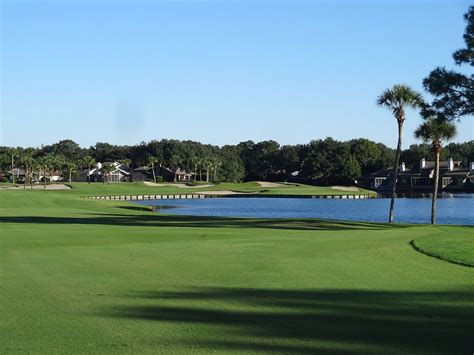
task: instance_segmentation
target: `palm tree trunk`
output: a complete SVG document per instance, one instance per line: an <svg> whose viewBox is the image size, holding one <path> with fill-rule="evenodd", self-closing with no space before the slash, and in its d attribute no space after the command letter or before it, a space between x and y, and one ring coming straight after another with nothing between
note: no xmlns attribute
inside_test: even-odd
<svg viewBox="0 0 474 355"><path fill-rule="evenodd" d="M90 174L91 168L90 163L88 166L88 184L92 183L91 182Z"/></svg>
<svg viewBox="0 0 474 355"><path fill-rule="evenodd" d="M23 186L24 184L24 191L26 188L28 174L28 170L26 166L25 168L24 182Z"/></svg>
<svg viewBox="0 0 474 355"><path fill-rule="evenodd" d="M439 166L440 152L438 148L435 152L435 177L433 194L432 199L431 223L432 224L436 224L436 208L437 198L439 179Z"/></svg>
<svg viewBox="0 0 474 355"><path fill-rule="evenodd" d="M209 182L209 167L207 167L206 170L206 182Z"/></svg>
<svg viewBox="0 0 474 355"><path fill-rule="evenodd" d="M217 179L217 166L215 166L214 169L214 175L213 177L214 183Z"/></svg>
<svg viewBox="0 0 474 355"><path fill-rule="evenodd" d="M71 185L72 179L72 169L69 169L69 182Z"/></svg>
<svg viewBox="0 0 474 355"><path fill-rule="evenodd" d="M15 184L15 179L14 164L14 156L12 153L11 157L11 161L12 177L12 183Z"/></svg>
<svg viewBox="0 0 474 355"><path fill-rule="evenodd" d="M202 168L199 168L199 174L200 178L199 181L202 181Z"/></svg>
<svg viewBox="0 0 474 355"><path fill-rule="evenodd" d="M156 183L156 179L155 172L154 163L152 163L152 170L154 183Z"/></svg>
<svg viewBox="0 0 474 355"><path fill-rule="evenodd" d="M389 215L389 223L393 223L394 219L394 207L396 195L396 187L398 175L400 157L401 153L402 140L403 122L398 122L398 142L397 146L396 157L394 167L394 171L392 185L392 189L390 206Z"/></svg>
<svg viewBox="0 0 474 355"><path fill-rule="evenodd" d="M46 166L44 166L43 169L44 169L43 173L44 185L44 189L46 189L46 174L47 176L46 171Z"/></svg>

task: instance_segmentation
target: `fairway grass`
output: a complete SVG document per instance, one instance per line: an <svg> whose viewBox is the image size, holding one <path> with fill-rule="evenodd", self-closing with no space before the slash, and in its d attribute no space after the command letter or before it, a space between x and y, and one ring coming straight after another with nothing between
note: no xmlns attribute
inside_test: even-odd
<svg viewBox="0 0 474 355"><path fill-rule="evenodd" d="M460 226L394 225L301 219L240 219L175 216L158 214L125 202L83 199L82 195L98 193L86 184L67 191L0 191L0 261L1 291L0 353L155 353L172 354L195 353L383 353L473 353L472 331L474 327L474 268L454 264L417 252L410 243L413 239L426 247L433 240L460 240L472 247L473 228Z"/></svg>
<svg viewBox="0 0 474 355"><path fill-rule="evenodd" d="M362 189L358 191L352 191L338 190L331 187L317 186L313 186L301 184L289 184L283 187L263 187L257 182L235 183L222 183L209 187L195 187L186 189L170 184L164 184L161 186L150 186L141 182L129 183L117 183L111 184L93 183L89 184L85 183L73 183L68 185L72 187L72 194L76 194L84 196L118 195L173 194L187 194L196 192L219 191L231 191L239 193L248 193L268 195L370 195L375 195L373 191Z"/></svg>
<svg viewBox="0 0 474 355"><path fill-rule="evenodd" d="M438 235L432 235L417 239L412 242L413 246L419 251L431 256L454 263L462 265L474 267L474 237L472 233L452 235L442 233Z"/></svg>

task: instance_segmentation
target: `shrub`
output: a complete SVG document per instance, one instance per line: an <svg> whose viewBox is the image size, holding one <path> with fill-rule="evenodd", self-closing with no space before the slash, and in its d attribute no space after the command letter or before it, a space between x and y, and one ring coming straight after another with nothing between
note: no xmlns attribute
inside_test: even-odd
<svg viewBox="0 0 474 355"><path fill-rule="evenodd" d="M164 181L163 176L156 176L156 182L158 183L162 183Z"/></svg>

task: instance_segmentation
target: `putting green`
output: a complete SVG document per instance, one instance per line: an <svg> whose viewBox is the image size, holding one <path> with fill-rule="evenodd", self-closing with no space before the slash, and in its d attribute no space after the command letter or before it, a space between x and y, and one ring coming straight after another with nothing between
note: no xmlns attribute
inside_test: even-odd
<svg viewBox="0 0 474 355"><path fill-rule="evenodd" d="M287 220L208 218L159 215L124 202L81 199L74 189L70 191L0 191L0 241L1 293L0 352L129 353L307 353L324 352L473 353L472 332L474 325L474 268L457 265L425 255L415 250L409 242L463 236L472 247L473 227L447 226L440 227L339 222L314 220Z"/></svg>

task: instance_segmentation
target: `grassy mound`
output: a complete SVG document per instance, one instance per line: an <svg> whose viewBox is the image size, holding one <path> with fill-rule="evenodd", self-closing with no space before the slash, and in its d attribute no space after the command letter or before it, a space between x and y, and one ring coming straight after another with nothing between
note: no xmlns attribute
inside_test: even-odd
<svg viewBox="0 0 474 355"><path fill-rule="evenodd" d="M474 267L474 228L467 229L462 233L445 235L447 234L437 234L423 237L412 241L412 245L419 251L431 256L454 263Z"/></svg>

